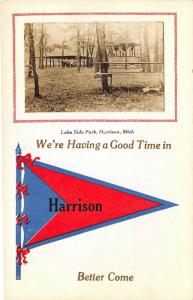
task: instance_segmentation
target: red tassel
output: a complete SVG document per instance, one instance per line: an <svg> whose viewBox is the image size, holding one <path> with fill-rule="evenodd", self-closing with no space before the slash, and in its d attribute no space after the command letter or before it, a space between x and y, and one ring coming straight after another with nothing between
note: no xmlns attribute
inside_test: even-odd
<svg viewBox="0 0 193 300"><path fill-rule="evenodd" d="M32 160L31 154L29 153L24 156L20 155L18 155L16 157L16 167L20 169L21 170L25 169L20 165L23 163L30 163L28 162L33 163L35 161L41 159L38 157L36 157Z"/></svg>
<svg viewBox="0 0 193 300"><path fill-rule="evenodd" d="M16 220L16 225L21 225L23 221L26 225L27 224L30 222L27 215L23 214L25 215L17 215Z"/></svg>
<svg viewBox="0 0 193 300"><path fill-rule="evenodd" d="M22 185L21 186L21 182L19 181L16 186L16 193L19 197L20 200L22 197L21 193L23 193L23 195L28 195L29 194L27 189L27 185L26 184Z"/></svg>
<svg viewBox="0 0 193 300"><path fill-rule="evenodd" d="M21 246L18 245L16 249L16 252L17 262L19 265L26 264L28 263L26 259L26 255L30 253L30 250L27 248L22 249Z"/></svg>

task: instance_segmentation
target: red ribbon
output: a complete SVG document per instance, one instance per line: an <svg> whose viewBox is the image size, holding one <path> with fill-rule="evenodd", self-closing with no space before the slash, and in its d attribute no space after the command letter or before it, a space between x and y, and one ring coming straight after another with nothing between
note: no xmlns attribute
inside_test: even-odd
<svg viewBox="0 0 193 300"><path fill-rule="evenodd" d="M30 222L27 215L23 214L25 215L17 215L16 220L16 225L21 225L23 221L26 225L27 224Z"/></svg>
<svg viewBox="0 0 193 300"><path fill-rule="evenodd" d="M36 157L32 160L31 154L29 153L24 156L20 155L16 156L16 167L20 169L21 170L25 169L21 166L21 163L32 163L33 165L33 162L40 159L40 157Z"/></svg>
<svg viewBox="0 0 193 300"><path fill-rule="evenodd" d="M16 251L17 262L19 265L26 264L28 263L26 259L26 255L31 252L30 251L28 248L26 248L22 249L21 246L17 246Z"/></svg>
<svg viewBox="0 0 193 300"><path fill-rule="evenodd" d="M16 193L19 197L20 200L22 197L22 192L23 194L24 195L28 195L29 194L27 189L27 185L25 184L21 185L21 182L19 181L16 186Z"/></svg>

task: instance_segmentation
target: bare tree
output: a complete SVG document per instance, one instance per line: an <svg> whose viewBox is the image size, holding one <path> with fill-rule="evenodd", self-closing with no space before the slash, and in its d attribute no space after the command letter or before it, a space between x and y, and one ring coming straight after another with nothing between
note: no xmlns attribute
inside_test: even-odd
<svg viewBox="0 0 193 300"><path fill-rule="evenodd" d="M31 61L31 54L30 47L28 39L27 28L26 24L25 23L24 30L24 36L25 50L26 48L30 49L28 51L29 55L28 64L28 78L33 78L33 75Z"/></svg>
<svg viewBox="0 0 193 300"><path fill-rule="evenodd" d="M60 48L62 51L62 69L64 66L64 53L65 49L68 49L68 47L65 43L65 39L63 39L63 41L60 47Z"/></svg>
<svg viewBox="0 0 193 300"><path fill-rule="evenodd" d="M144 24L143 29L143 41L144 41L143 45L142 56L144 62L150 62L150 56L148 40L148 25L146 24ZM151 72L151 65L149 64L145 64L144 67L144 71L147 72Z"/></svg>
<svg viewBox="0 0 193 300"><path fill-rule="evenodd" d="M93 65L93 56L95 45L95 36L93 42L91 41L88 47L89 51L89 67L92 67Z"/></svg>
<svg viewBox="0 0 193 300"><path fill-rule="evenodd" d="M154 62L163 62L163 24L161 23L157 23L156 26L155 42L154 45ZM162 65L160 64L154 64L153 69L154 72L161 72L162 70Z"/></svg>
<svg viewBox="0 0 193 300"><path fill-rule="evenodd" d="M42 69L44 68L44 57L43 59L44 55L44 24L42 24L41 27L40 35L39 46L39 68Z"/></svg>
<svg viewBox="0 0 193 300"><path fill-rule="evenodd" d="M80 25L78 22L77 27L77 68L78 72L80 72L81 60L80 45Z"/></svg>
<svg viewBox="0 0 193 300"><path fill-rule="evenodd" d="M95 46L95 35L89 30L87 30L86 45L86 66L88 67L92 67L93 65L93 54Z"/></svg>
<svg viewBox="0 0 193 300"><path fill-rule="evenodd" d="M126 39L125 44L125 62L127 63L127 59L128 49L129 45L128 47L128 29L126 29L125 36L125 41ZM127 69L127 65L126 63L125 65L125 69Z"/></svg>
<svg viewBox="0 0 193 300"><path fill-rule="evenodd" d="M105 41L107 52L108 57L113 57L115 56L114 52L116 48L115 39L116 41L117 32L113 31L108 29L107 31L106 29L105 37Z"/></svg>
<svg viewBox="0 0 193 300"><path fill-rule="evenodd" d="M101 78L102 88L103 92L110 92L110 88L108 84L108 75L104 74L107 73L108 73L108 67L109 69L107 54L105 43L105 27L104 23L96 23L96 27L97 43L98 48L97 49L97 54L99 59L101 70Z"/></svg>
<svg viewBox="0 0 193 300"><path fill-rule="evenodd" d="M44 53L46 66L47 68L47 55L48 49L47 44L48 36L46 32L46 29L44 32L44 46L43 44L44 49Z"/></svg>
<svg viewBox="0 0 193 300"><path fill-rule="evenodd" d="M38 75L36 70L36 66L35 49L34 45L33 28L33 24L27 23L26 26L26 30L28 38L29 44L29 49L31 61L32 68L34 80L34 96L40 98L41 98L41 96L39 90L39 82Z"/></svg>

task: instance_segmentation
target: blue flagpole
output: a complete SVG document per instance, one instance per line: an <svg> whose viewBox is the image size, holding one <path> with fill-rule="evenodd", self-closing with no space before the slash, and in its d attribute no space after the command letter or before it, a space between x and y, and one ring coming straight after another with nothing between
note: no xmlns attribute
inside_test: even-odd
<svg viewBox="0 0 193 300"><path fill-rule="evenodd" d="M16 250L18 246L21 246L21 225L17 224L16 225ZM16 216L20 216L21 214L21 199L20 199L18 194L16 192ZM20 280L21 278L21 265L19 264L17 254L16 257L16 280ZM22 170L17 167L16 168L16 187L19 181L20 183L21 181L21 172ZM19 143L18 144L16 150L16 159L17 161L17 157L22 153Z"/></svg>

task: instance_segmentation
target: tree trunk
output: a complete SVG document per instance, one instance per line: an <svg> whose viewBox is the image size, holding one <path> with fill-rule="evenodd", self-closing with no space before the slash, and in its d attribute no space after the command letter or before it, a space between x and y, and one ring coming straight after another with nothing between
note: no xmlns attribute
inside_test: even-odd
<svg viewBox="0 0 193 300"><path fill-rule="evenodd" d="M45 54L44 52L45 58L45 65L47 68L47 38L45 33L44 46Z"/></svg>
<svg viewBox="0 0 193 300"><path fill-rule="evenodd" d="M157 23L156 26L156 39L154 47L154 62L163 62L163 29L163 25L159 23ZM162 72L162 64L154 64L153 71L156 72ZM160 27L161 25L162 27Z"/></svg>
<svg viewBox="0 0 193 300"><path fill-rule="evenodd" d="M34 42L33 33L32 24L28 23L27 25L27 29L29 42L30 51L31 63L33 72L34 82L34 96L40 98L41 98L41 96L39 90L39 82L38 75L36 71L36 62L35 53Z"/></svg>
<svg viewBox="0 0 193 300"><path fill-rule="evenodd" d="M159 62L164 63L164 26L162 22L160 25L161 26L159 33L160 33L159 36L159 51L158 56ZM160 64L159 67L159 72L163 72L164 70L164 64ZM160 36L161 34L161 38Z"/></svg>
<svg viewBox="0 0 193 300"><path fill-rule="evenodd" d="M99 64L100 60L99 51L97 47L96 54L96 60L97 64L95 64L95 73L97 73L101 71L100 69L100 65Z"/></svg>
<svg viewBox="0 0 193 300"><path fill-rule="evenodd" d="M85 42L83 39L82 44L82 49L83 63L83 68L85 65L85 57L84 59L85 53Z"/></svg>
<svg viewBox="0 0 193 300"><path fill-rule="evenodd" d="M62 48L62 60L61 65L63 69L64 67L64 48Z"/></svg>
<svg viewBox="0 0 193 300"><path fill-rule="evenodd" d="M156 31L156 39L154 49L154 62L158 62L159 60L159 29L157 24ZM159 72L159 65L155 65L157 64L153 65L153 72Z"/></svg>
<svg viewBox="0 0 193 300"><path fill-rule="evenodd" d="M150 62L149 46L148 43L148 30L147 25L145 26L144 24L144 49L145 53L144 57L146 62ZM151 66L152 65L148 64L146 65L145 66L145 71L147 72L151 72Z"/></svg>
<svg viewBox="0 0 193 300"><path fill-rule="evenodd" d="M125 58L125 63L126 61L125 68L126 70L127 68L127 57L128 45L126 44Z"/></svg>
<svg viewBox="0 0 193 300"><path fill-rule="evenodd" d="M31 59L30 51L30 47L28 39L27 27L25 23L24 28L24 37L25 49L27 46L28 50L29 57L28 60L28 78L33 78L32 70Z"/></svg>
<svg viewBox="0 0 193 300"><path fill-rule="evenodd" d="M43 23L42 25L41 32L40 41L39 46L40 44L40 53L39 68L42 69L44 68L43 53L44 55L44 34Z"/></svg>
<svg viewBox="0 0 193 300"><path fill-rule="evenodd" d="M33 78L33 74L32 65L31 57L30 44L29 47L29 63L28 74L28 78Z"/></svg>
<svg viewBox="0 0 193 300"><path fill-rule="evenodd" d="M89 50L90 55L89 58L89 67L93 67L93 55L94 49L95 45L94 47L95 42L94 40L93 45L90 45Z"/></svg>
<svg viewBox="0 0 193 300"><path fill-rule="evenodd" d="M89 66L90 68L93 67L93 52L91 52L90 55L89 62Z"/></svg>
<svg viewBox="0 0 193 300"><path fill-rule="evenodd" d="M96 23L96 29L98 52L99 59L100 65L101 73L108 73L108 68L109 68L107 56L107 53L105 45L105 31L104 24L102 23ZM102 88L103 92L108 93L110 92L110 88L108 84L108 76L104 74L102 74L101 77Z"/></svg>
<svg viewBox="0 0 193 300"><path fill-rule="evenodd" d="M80 28L78 23L77 30L77 69L79 73L80 71L81 62L80 47Z"/></svg>
<svg viewBox="0 0 193 300"><path fill-rule="evenodd" d="M88 69L90 65L89 62L89 52L88 45L87 43L86 54L86 66Z"/></svg>
<svg viewBox="0 0 193 300"><path fill-rule="evenodd" d="M143 25L139 24L139 31L140 45L140 59L142 63L144 60L143 50L142 43L143 37L142 30L142 26ZM145 67L143 63L141 66L143 72L145 72Z"/></svg>

